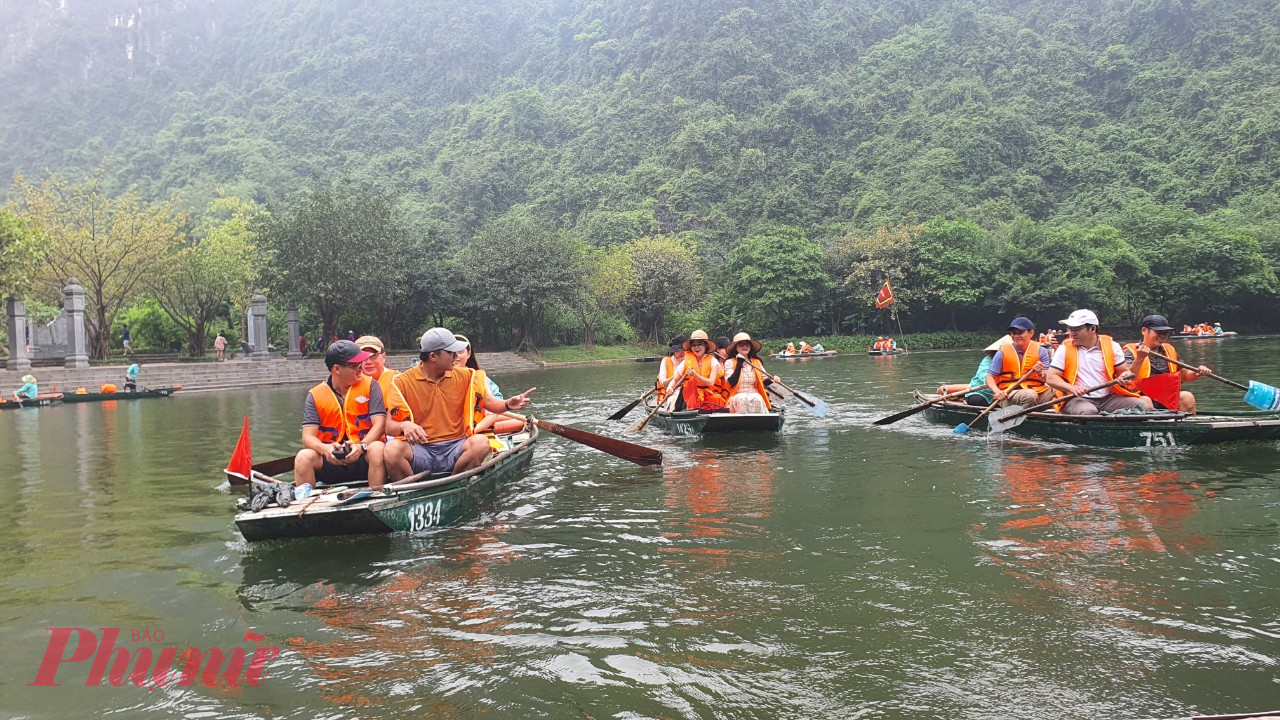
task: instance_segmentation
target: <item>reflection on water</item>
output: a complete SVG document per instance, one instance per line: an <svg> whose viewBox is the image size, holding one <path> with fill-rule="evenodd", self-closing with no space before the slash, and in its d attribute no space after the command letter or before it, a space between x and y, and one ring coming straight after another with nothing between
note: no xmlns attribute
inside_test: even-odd
<svg viewBox="0 0 1280 720"><path fill-rule="evenodd" d="M255 458L285 455L296 443L303 387L185 396L161 401L0 412L0 450L13 460L0 482L16 509L0 536L11 550L0 563L0 608L8 633L3 672L18 681L0 690L0 714L44 718L99 716L224 718L569 717L690 718L730 717L1005 718L1163 717L1275 707L1280 611L1274 598L1280 579L1280 446L1273 444L1153 451L1101 451L951 431L913 418L881 429L868 422L905 407L910 390L968 378L977 357L964 353L917 353L890 358L852 357L784 365L786 381L831 403L825 422L793 404L779 436L672 438L650 429L633 438L665 452L661 470L636 467L555 437L539 444L531 470L502 488L462 527L415 535L245 543L230 520L235 495L218 477L245 413L252 416ZM27 688L53 627L144 627L163 627L176 644L231 647L250 629L285 650L258 688L84 688L85 667L62 670L63 688ZM539 412L550 419L613 435L627 425L603 420L649 382L653 366L626 365L547 372L511 381L539 387ZM1203 360L1230 376L1236 353L1261 378L1276 347L1241 342L1237 350L1215 346ZM1204 407L1239 405L1239 397L1201 382L1195 388Z"/></svg>

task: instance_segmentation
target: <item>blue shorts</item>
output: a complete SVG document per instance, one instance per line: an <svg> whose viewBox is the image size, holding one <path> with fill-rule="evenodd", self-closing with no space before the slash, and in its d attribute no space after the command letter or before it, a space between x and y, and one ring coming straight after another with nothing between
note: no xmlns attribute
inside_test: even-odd
<svg viewBox="0 0 1280 720"><path fill-rule="evenodd" d="M466 437L453 440L423 445L417 444L411 446L413 454L411 462L411 468L414 474L425 472L436 473L452 473L455 464L462 453Z"/></svg>

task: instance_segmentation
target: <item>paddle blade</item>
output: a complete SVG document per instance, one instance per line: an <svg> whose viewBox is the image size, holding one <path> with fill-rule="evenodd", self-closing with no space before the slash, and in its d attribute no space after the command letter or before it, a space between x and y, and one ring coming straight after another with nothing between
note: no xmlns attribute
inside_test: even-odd
<svg viewBox="0 0 1280 720"><path fill-rule="evenodd" d="M539 428L620 458L644 466L660 465L662 461L662 453L657 450L625 441L600 435L579 429L560 425L553 422L542 420L534 420Z"/></svg>
<svg viewBox="0 0 1280 720"><path fill-rule="evenodd" d="M989 431L992 433L1000 433L1018 426L1026 419L1025 408L1015 405L1006 407L997 409L988 416Z"/></svg>
<svg viewBox="0 0 1280 720"><path fill-rule="evenodd" d="M618 411L609 416L607 420L615 421L620 420L624 417L640 403L640 399L636 399Z"/></svg>
<svg viewBox="0 0 1280 720"><path fill-rule="evenodd" d="M247 484L251 476L252 468L249 423L249 416L244 416L242 430L228 465L224 471L232 484Z"/></svg>
<svg viewBox="0 0 1280 720"><path fill-rule="evenodd" d="M969 430L969 426L964 423L960 423L951 431L956 434L966 434Z"/></svg>
<svg viewBox="0 0 1280 720"><path fill-rule="evenodd" d="M1245 402L1260 410L1273 411L1280 410L1280 388L1275 387L1251 380L1247 391L1244 397Z"/></svg>
<svg viewBox="0 0 1280 720"><path fill-rule="evenodd" d="M829 407L827 403L819 398L811 397L812 404L803 404L812 414L818 418L825 418L829 411Z"/></svg>
<svg viewBox="0 0 1280 720"><path fill-rule="evenodd" d="M929 407L932 403L922 403L908 409L880 419L873 421L872 425L885 425L894 423L900 420L918 413Z"/></svg>

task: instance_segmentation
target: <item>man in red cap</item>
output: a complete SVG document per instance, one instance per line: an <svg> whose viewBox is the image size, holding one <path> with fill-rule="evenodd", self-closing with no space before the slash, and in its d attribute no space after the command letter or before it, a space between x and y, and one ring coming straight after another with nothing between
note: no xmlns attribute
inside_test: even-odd
<svg viewBox="0 0 1280 720"><path fill-rule="evenodd" d="M307 497L317 483L332 484L351 481L367 481L371 488L380 488L385 484L384 445L382 441L386 420L386 412L381 387L362 372L362 364L371 355L350 341L343 340L332 343L327 349L325 359L329 372L328 378L310 389L305 403L302 430L303 449L294 457L295 497Z"/></svg>

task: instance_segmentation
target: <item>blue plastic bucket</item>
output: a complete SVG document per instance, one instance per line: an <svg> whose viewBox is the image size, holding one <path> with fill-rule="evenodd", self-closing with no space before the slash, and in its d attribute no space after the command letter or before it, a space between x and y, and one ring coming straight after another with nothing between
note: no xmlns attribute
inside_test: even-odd
<svg viewBox="0 0 1280 720"><path fill-rule="evenodd" d="M1249 388L1244 397L1245 402L1256 408L1266 411L1275 411L1280 409L1280 389L1275 387L1251 380Z"/></svg>

